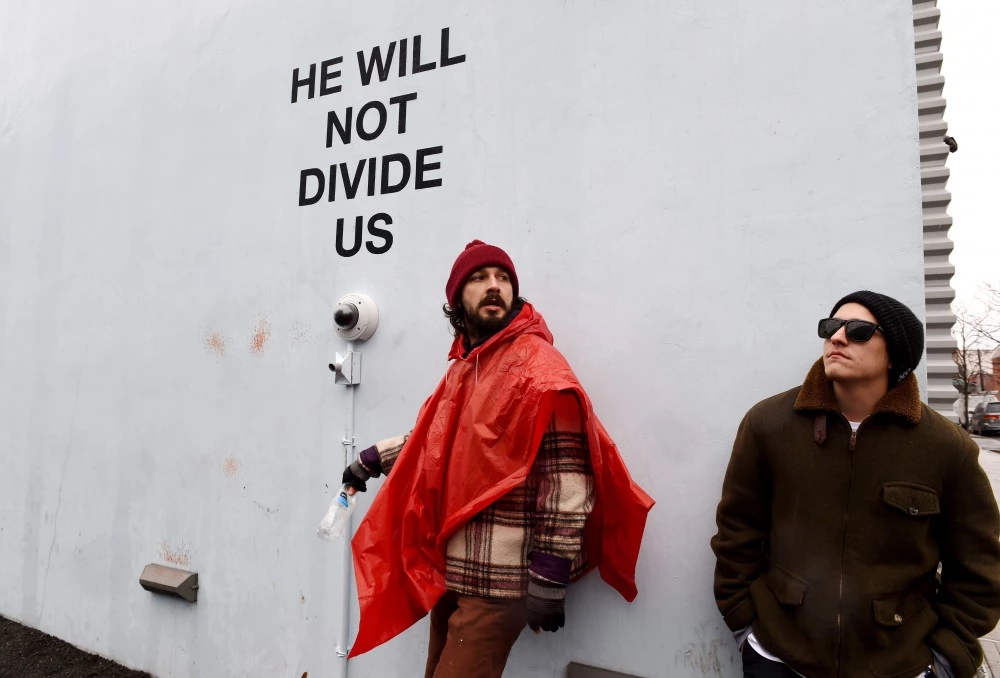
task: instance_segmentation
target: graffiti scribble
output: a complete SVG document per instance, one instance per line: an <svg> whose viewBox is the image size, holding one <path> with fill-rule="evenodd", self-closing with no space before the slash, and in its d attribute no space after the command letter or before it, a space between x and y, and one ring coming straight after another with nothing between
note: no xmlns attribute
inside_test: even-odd
<svg viewBox="0 0 1000 678"><path fill-rule="evenodd" d="M168 541L164 540L160 542L160 556L162 560L176 565L185 566L190 565L191 557L189 550L183 543L179 546L175 548Z"/></svg>

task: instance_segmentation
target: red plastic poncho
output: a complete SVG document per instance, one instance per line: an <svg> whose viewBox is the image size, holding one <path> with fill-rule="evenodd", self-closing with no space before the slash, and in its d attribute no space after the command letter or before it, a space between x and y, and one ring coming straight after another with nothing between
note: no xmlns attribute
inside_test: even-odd
<svg viewBox="0 0 1000 678"><path fill-rule="evenodd" d="M552 345L552 336L539 313L527 303L510 325L462 358L460 339L456 339L449 356L454 361L431 397L424 404L408 440L352 541L355 571L361 615L359 632L349 656L353 658L391 639L425 616L445 592L445 549L448 539L477 513L526 480L551 414L555 393L565 390L575 391L583 405L594 475L595 505L585 529L589 567L598 567L602 578L630 602L636 597L635 568L647 514L654 502L631 478L615 445L594 414L590 402L563 356Z"/></svg>

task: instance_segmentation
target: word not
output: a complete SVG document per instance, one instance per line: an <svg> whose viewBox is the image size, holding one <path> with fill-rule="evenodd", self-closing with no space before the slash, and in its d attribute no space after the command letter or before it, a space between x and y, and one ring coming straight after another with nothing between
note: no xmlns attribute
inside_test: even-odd
<svg viewBox="0 0 1000 678"><path fill-rule="evenodd" d="M359 160L352 173L346 162L330 165L328 174L319 168L302 169L300 173L299 206L315 205L326 193L328 202L336 201L339 176L345 199L354 199L360 190L362 178L367 174L367 195L397 193L408 185L412 173L414 177L414 189L419 190L442 186L442 178L426 178L425 173L440 169L441 162L427 162L428 157L443 153L443 145L416 150L413 166L406 154L395 153ZM398 181L392 182L391 173L394 162L402 173ZM315 188L310 187L310 183L315 183Z"/></svg>
<svg viewBox="0 0 1000 678"><path fill-rule="evenodd" d="M363 86L368 86L377 72L378 82L385 82L390 75L394 59L398 53L397 66L398 77L405 77L407 73L408 59L408 39L390 42L386 49L384 59L381 46L374 46L366 58L364 49L357 52L359 75ZM318 69L316 63L310 64L308 77L300 78L300 68L293 69L291 100L293 104L297 102L300 88L308 87L308 99L313 99L316 93L317 71L319 69L319 96L324 96L342 91L342 86L338 84L331 85L329 82L341 78L342 70L331 70L343 63L343 57L339 56L321 62ZM414 74L435 70L439 64L442 68L464 62L467 58L464 54L450 56L450 28L441 29L439 61L422 62L422 35L417 35L412 37L412 58L410 72Z"/></svg>
<svg viewBox="0 0 1000 678"><path fill-rule="evenodd" d="M363 141L370 141L379 137L385 129L388 118L388 109L381 101L373 100L363 105L358 111L356 119L356 128L357 134ZM329 111L327 119L326 148L332 147L335 129L344 145L351 143L353 125L352 127L353 106L348 106L345 112L343 123L335 110ZM417 100L417 92L407 94L389 98L389 106L398 106L398 113L397 134L404 134L406 130L406 103ZM375 111L377 116L374 131L368 132L365 127L365 120L371 117L367 115L371 111Z"/></svg>

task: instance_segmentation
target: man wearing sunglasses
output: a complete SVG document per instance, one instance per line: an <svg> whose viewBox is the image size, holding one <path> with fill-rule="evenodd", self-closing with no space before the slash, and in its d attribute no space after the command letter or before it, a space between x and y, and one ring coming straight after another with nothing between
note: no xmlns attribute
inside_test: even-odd
<svg viewBox="0 0 1000 678"><path fill-rule="evenodd" d="M921 403L914 370L923 355L923 324L903 303L881 294L862 290L842 298L818 327L824 350L801 386L755 404L741 422L723 485L712 546L717 558L714 587L718 606L740 645L745 678L852 678L860 676L972 678L984 657L977 639L994 628L1000 616L1000 517L990 483L978 462L979 448L962 430Z"/></svg>

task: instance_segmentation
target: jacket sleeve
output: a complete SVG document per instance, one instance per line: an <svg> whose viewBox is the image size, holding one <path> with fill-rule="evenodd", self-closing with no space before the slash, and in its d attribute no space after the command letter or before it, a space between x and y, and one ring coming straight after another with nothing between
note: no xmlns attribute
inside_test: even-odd
<svg viewBox="0 0 1000 678"><path fill-rule="evenodd" d="M378 477L383 474L388 475L391 470L409 435L407 434L381 440L374 445L362 451L359 455L360 462L372 477Z"/></svg>
<svg viewBox="0 0 1000 678"><path fill-rule="evenodd" d="M561 392L556 397L555 410L549 422L531 471L531 483L536 489L534 499L534 529L529 571L531 577L551 583L565 585L569 583L573 563L581 553L586 521L594 505L594 489L593 474L586 434L584 430L580 403L572 393Z"/></svg>
<svg viewBox="0 0 1000 678"><path fill-rule="evenodd" d="M764 571L770 528L771 476L764 453L759 444L749 414L740 424L723 484L722 496L717 509L717 534L710 540L716 559L714 590L717 605L731 631L740 631L751 625L756 616L753 602L750 596L750 585Z"/></svg>
<svg viewBox="0 0 1000 678"><path fill-rule="evenodd" d="M962 450L963 461L946 486L942 499L941 552L941 581L937 599L938 625L930 634L929 644L947 658L957 676L974 676L984 657L978 639L992 630L1000 619L1000 517L989 479L978 462L979 450Z"/></svg>

